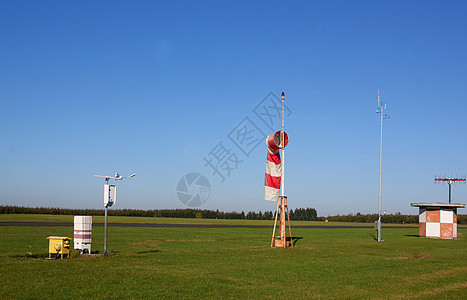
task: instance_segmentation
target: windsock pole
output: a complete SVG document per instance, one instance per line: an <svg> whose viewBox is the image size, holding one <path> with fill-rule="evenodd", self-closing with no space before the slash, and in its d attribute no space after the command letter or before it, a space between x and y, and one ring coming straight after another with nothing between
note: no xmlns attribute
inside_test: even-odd
<svg viewBox="0 0 467 300"><path fill-rule="evenodd" d="M285 157L284 155L285 151L285 147L284 132L285 134L284 125L284 104L285 96L283 91L281 95L282 105L282 119L281 142L281 150L282 154L281 163L281 193L279 198L281 215L280 213L280 238L283 244L283 247L287 247L286 237L285 224L285 211L286 207L285 200L286 202L285 191L284 175L285 163Z"/></svg>
<svg viewBox="0 0 467 300"><path fill-rule="evenodd" d="M288 208L288 203L287 198L285 195L285 148L286 144L285 139L285 119L284 115L285 109L285 95L283 91L281 95L282 105L282 127L281 136L282 150L281 173L281 185L282 197L281 201L282 213L283 217L282 218L283 223L282 228L283 234L282 236L285 242L286 248L288 245L286 241L285 218L285 214L287 215L287 219L288 223L290 239L290 246L293 247L293 240L291 230L290 220L290 216Z"/></svg>
<svg viewBox="0 0 467 300"><path fill-rule="evenodd" d="M288 139L287 135L285 134L284 117L285 106L284 102L285 98L284 91L281 95L282 105L282 129L280 133L280 146L282 154L281 163L281 169L280 194L277 205L277 210L275 215L275 219L271 244L271 247L293 247L293 240L291 232L290 219L287 201L287 197L285 195L285 180L284 174L285 166L284 168L285 156L285 149L284 149L287 144L286 139ZM286 214L288 223L290 237L288 242L286 235ZM279 236L275 237L275 232L277 221L279 215Z"/></svg>
<svg viewBox="0 0 467 300"><path fill-rule="evenodd" d="M285 96L283 91L281 95L282 103L282 122L281 141L281 145L282 149L281 150L282 154L281 163L281 196L285 196L285 176L284 178L285 171L284 173L285 167L285 142L284 135L285 131L284 124L284 104Z"/></svg>

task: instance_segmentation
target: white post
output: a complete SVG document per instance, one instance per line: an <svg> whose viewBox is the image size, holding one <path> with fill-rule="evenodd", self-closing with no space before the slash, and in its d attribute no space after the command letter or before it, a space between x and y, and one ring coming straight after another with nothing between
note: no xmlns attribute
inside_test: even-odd
<svg viewBox="0 0 467 300"><path fill-rule="evenodd" d="M378 103L378 108L377 113L381 113L380 120L380 152L379 173L379 191L378 212L378 224L377 228L378 228L377 240L381 242L381 213L382 191L382 163L383 131L383 119L387 118L384 114L384 109L386 109L386 104L383 105L382 101L380 101L379 88L378 91L378 97L377 95Z"/></svg>
<svg viewBox="0 0 467 300"><path fill-rule="evenodd" d="M109 253L107 250L107 236L108 218L108 205L105 205L105 216L104 233L104 250L103 255L108 255ZM105 182L106 182L105 186L108 186L109 178L106 178Z"/></svg>
<svg viewBox="0 0 467 300"><path fill-rule="evenodd" d="M378 241L381 241L381 216L382 188L382 137L383 129L382 131L383 121L383 109L382 107L380 111L381 115L380 117L381 123L381 127L380 125L381 130L380 137L380 152L379 173L379 196L378 215L379 215L378 222ZM379 95L379 90L378 93L378 101L380 96Z"/></svg>
<svg viewBox="0 0 467 300"><path fill-rule="evenodd" d="M281 96L282 102L282 123L281 140L281 144L282 148L281 150L282 154L281 165L281 196L285 196L285 143L284 136L285 138L284 123L284 104L285 96L283 91Z"/></svg>
<svg viewBox="0 0 467 300"><path fill-rule="evenodd" d="M107 233L108 215L108 208L109 207L105 206L105 215L104 236L104 251L103 255L107 255L109 254L107 250Z"/></svg>

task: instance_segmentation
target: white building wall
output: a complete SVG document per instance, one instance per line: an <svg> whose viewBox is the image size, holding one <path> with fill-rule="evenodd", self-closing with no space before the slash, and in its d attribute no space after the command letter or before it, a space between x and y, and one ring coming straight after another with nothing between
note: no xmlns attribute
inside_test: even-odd
<svg viewBox="0 0 467 300"><path fill-rule="evenodd" d="M427 223L426 224L426 236L429 237L440 237L440 223L433 223L429 222Z"/></svg>

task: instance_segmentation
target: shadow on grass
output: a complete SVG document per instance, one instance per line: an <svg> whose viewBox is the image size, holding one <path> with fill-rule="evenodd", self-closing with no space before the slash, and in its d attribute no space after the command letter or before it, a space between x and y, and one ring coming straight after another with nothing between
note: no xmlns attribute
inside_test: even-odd
<svg viewBox="0 0 467 300"><path fill-rule="evenodd" d="M303 237L293 237L291 238L292 240L293 246L295 246L299 240L303 239Z"/></svg>
<svg viewBox="0 0 467 300"><path fill-rule="evenodd" d="M162 251L158 250L153 249L155 250L150 250L137 252L137 254L141 254L156 253L160 252Z"/></svg>
<svg viewBox="0 0 467 300"><path fill-rule="evenodd" d="M403 235L406 237L417 237L418 239L419 235L415 235L411 234L413 235Z"/></svg>
<svg viewBox="0 0 467 300"><path fill-rule="evenodd" d="M373 239L377 241L378 240L376 234L370 233L370 235Z"/></svg>

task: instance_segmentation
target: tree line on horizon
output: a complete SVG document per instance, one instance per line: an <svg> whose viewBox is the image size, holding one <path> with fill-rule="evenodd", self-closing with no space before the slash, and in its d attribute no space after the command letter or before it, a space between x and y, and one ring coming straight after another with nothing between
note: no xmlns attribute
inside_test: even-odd
<svg viewBox="0 0 467 300"><path fill-rule="evenodd" d="M136 209L112 209L107 211L109 216L127 216L150 217L187 218L226 219L270 220L274 219L275 212L270 211L258 212L252 211L246 212L225 212L217 210L183 209L138 210ZM378 218L378 214L360 214L362 213L323 217L322 215L318 217L316 209L312 208L297 208L294 210L290 208L289 215L291 220L310 221L348 222L371 223L375 222ZM0 214L40 214L63 215L79 215L100 216L104 215L104 209L74 209L58 208L38 207L0 206ZM399 212L393 214L389 214L382 216L382 223L394 223L398 224L409 223L418 223L418 215L404 215ZM458 215L458 224L467 224L467 215Z"/></svg>
<svg viewBox="0 0 467 300"><path fill-rule="evenodd" d="M150 217L188 218L224 219L239 219L264 220L273 219L274 215L273 211L258 212L250 211L245 214L245 212L225 212L217 210L183 209L170 209L148 210L126 209L111 209L107 211L109 216L127 216ZM37 207L4 206L0 206L0 214L41 214L64 215L79 215L100 216L104 214L104 209L73 209L59 208ZM295 211L290 209L290 219L295 220L313 221L317 220L317 211L313 208L297 208Z"/></svg>

